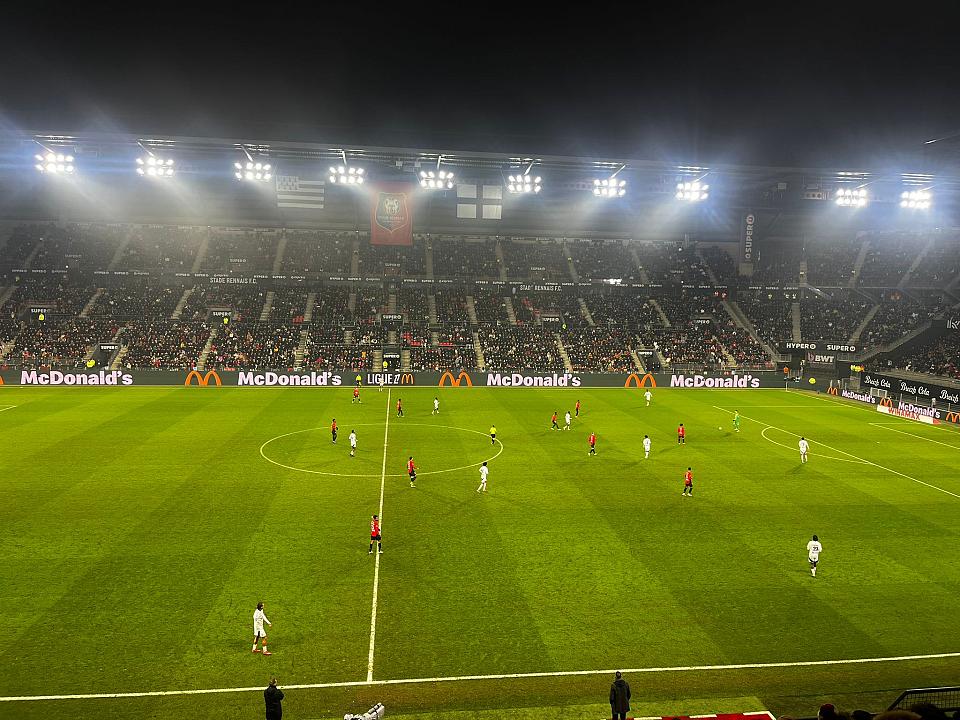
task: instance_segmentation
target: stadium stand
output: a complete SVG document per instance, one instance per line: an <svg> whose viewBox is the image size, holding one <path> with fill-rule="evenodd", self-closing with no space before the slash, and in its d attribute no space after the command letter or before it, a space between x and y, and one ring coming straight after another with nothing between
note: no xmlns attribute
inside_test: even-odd
<svg viewBox="0 0 960 720"><path fill-rule="evenodd" d="M125 368L166 369L187 369L196 367L200 354L210 335L210 326L203 322L186 322L155 320L139 320L129 324L122 330L121 341L128 349L123 359Z"/></svg>
<svg viewBox="0 0 960 720"><path fill-rule="evenodd" d="M908 296L899 291L892 291L884 298L875 314L861 336L861 344L867 347L885 345L908 333L922 323L944 312L944 307L938 295L924 298L916 298Z"/></svg>
<svg viewBox="0 0 960 720"><path fill-rule="evenodd" d="M242 272L247 273L266 273L272 270L279 239L277 233L251 232L211 232L208 248L201 267L202 270L216 273Z"/></svg>
<svg viewBox="0 0 960 720"><path fill-rule="evenodd" d="M498 293L482 290L475 290L473 294L475 310L478 322L482 323L486 323L490 322L494 323L505 322L507 318L503 297Z"/></svg>
<svg viewBox="0 0 960 720"><path fill-rule="evenodd" d="M356 233L333 233L298 231L286 231L285 236L287 240L280 271L289 274L300 274L312 272L320 272L336 275L346 276L350 274L354 243L356 238Z"/></svg>
<svg viewBox="0 0 960 720"><path fill-rule="evenodd" d="M561 334L561 339L574 371L593 372L632 372L637 369L630 353L634 343L633 337L627 330L595 327L569 328Z"/></svg>
<svg viewBox="0 0 960 720"><path fill-rule="evenodd" d="M236 323L219 329L211 343L210 352L206 360L206 369L266 370L271 369L293 369L295 364L295 352L300 340L300 329L294 326L277 323Z"/></svg>
<svg viewBox="0 0 960 720"><path fill-rule="evenodd" d="M478 279L499 279L499 266L497 262L495 241L484 239L473 240L450 238L432 240L433 268L434 276L444 278L448 277Z"/></svg>
<svg viewBox="0 0 960 720"><path fill-rule="evenodd" d="M927 242L927 238L923 235L915 233L877 233L869 235L870 247L860 272L859 285L866 287L891 287L897 285Z"/></svg>
<svg viewBox="0 0 960 720"><path fill-rule="evenodd" d="M141 226L129 228L129 242L122 251L118 267L123 270L160 271L190 271L204 239L208 234L206 230L199 228L146 227Z"/></svg>
<svg viewBox="0 0 960 720"><path fill-rule="evenodd" d="M737 303L747 317L753 324L761 338L773 348L779 347L783 341L792 340L792 300L783 294L771 291L741 292L737 298Z"/></svg>
<svg viewBox="0 0 960 720"><path fill-rule="evenodd" d="M487 368L493 370L516 370L527 369L544 372L556 369L559 364L559 352L553 334L540 326L486 326L478 332Z"/></svg>
<svg viewBox="0 0 960 720"><path fill-rule="evenodd" d="M13 347L6 357L7 364L24 368L53 367L75 368L83 366L87 354L94 343L110 341L116 331L116 326L110 322L78 318L72 318L59 321L50 321L30 324L18 333Z"/></svg>
<svg viewBox="0 0 960 720"><path fill-rule="evenodd" d="M952 334L943 336L914 348L908 353L897 359L894 365L898 368L915 372L960 379L960 335Z"/></svg>
<svg viewBox="0 0 960 720"><path fill-rule="evenodd" d="M518 240L501 241L501 247L506 263L507 278L513 279L550 282L571 281L566 255L560 244L552 241Z"/></svg>
<svg viewBox="0 0 960 720"><path fill-rule="evenodd" d="M860 324L873 303L860 294L853 291L836 290L830 295L823 297L811 295L804 297L801 302L801 336L804 341L830 341L845 342L849 340Z"/></svg>
<svg viewBox="0 0 960 720"><path fill-rule="evenodd" d="M856 260L863 242L860 238L841 240L833 238L817 238L805 247L805 257L807 264L807 279L809 283L817 287L826 286L845 286L852 279Z"/></svg>

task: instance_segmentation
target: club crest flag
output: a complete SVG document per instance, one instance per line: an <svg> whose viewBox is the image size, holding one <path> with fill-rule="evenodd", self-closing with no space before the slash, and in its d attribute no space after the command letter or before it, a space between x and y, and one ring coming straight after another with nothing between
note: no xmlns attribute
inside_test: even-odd
<svg viewBox="0 0 960 720"><path fill-rule="evenodd" d="M371 207L371 232L370 241L372 245L412 245L413 209L412 205L413 185L408 183L380 183L372 186Z"/></svg>

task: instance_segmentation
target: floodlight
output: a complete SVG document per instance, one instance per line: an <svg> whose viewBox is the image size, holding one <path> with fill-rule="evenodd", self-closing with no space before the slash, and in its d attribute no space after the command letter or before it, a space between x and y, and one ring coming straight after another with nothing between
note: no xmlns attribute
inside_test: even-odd
<svg viewBox="0 0 960 720"><path fill-rule="evenodd" d="M602 179L594 179L594 186L592 191L594 196L607 198L624 197L626 193L626 180L618 180L614 177Z"/></svg>
<svg viewBox="0 0 960 720"><path fill-rule="evenodd" d="M689 181L677 183L675 199L690 202L698 202L708 199L710 185L695 181Z"/></svg>
<svg viewBox="0 0 960 720"><path fill-rule="evenodd" d="M174 167L175 161L171 158L165 158L153 155L145 157L138 157L136 160L136 171L138 175L143 176L162 178L166 178L173 177L175 173Z"/></svg>
<svg viewBox="0 0 960 720"><path fill-rule="evenodd" d="M542 190L542 180L540 176L532 176L526 174L510 175L508 178L508 184L507 186L508 192L517 194L538 193Z"/></svg>
<svg viewBox="0 0 960 720"><path fill-rule="evenodd" d="M912 210L927 210L931 208L932 194L926 190L915 190L913 191L905 191L901 193L901 198L900 207Z"/></svg>
<svg viewBox="0 0 960 720"><path fill-rule="evenodd" d="M838 206L845 207L864 207L868 204L869 200L866 188L841 188L836 191L835 196L835 201Z"/></svg>
<svg viewBox="0 0 960 720"><path fill-rule="evenodd" d="M73 174L75 170L74 162L74 158L71 154L57 153L49 151L45 154L35 154L35 168L40 172L48 174Z"/></svg>
<svg viewBox="0 0 960 720"><path fill-rule="evenodd" d="M254 160L250 157L246 161L240 162L234 162L235 178L242 181L267 182L272 179L272 164L259 160Z"/></svg>
<svg viewBox="0 0 960 720"><path fill-rule="evenodd" d="M334 167L332 165L329 169L329 180L331 184L362 185L364 181L364 168L360 167L342 165Z"/></svg>
<svg viewBox="0 0 960 720"><path fill-rule="evenodd" d="M431 190L452 189L454 185L454 173L443 170L435 171L420 171L420 187Z"/></svg>

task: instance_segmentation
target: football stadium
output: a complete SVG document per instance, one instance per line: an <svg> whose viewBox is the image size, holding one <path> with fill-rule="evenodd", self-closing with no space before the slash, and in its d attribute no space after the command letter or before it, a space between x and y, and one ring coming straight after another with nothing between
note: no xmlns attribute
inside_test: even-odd
<svg viewBox="0 0 960 720"><path fill-rule="evenodd" d="M15 129L0 135L0 470L4 495L0 599L7 621L0 718L256 718L283 703L287 718L507 719L698 718L945 719L960 709L960 168L951 154L918 154L912 162L806 166L526 150L450 144L348 144L349 138Z"/></svg>

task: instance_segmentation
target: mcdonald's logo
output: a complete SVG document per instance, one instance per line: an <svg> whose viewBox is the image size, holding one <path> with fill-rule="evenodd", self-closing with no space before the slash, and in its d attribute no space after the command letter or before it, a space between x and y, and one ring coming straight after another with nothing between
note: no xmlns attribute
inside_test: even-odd
<svg viewBox="0 0 960 720"><path fill-rule="evenodd" d="M196 378L197 385L201 387L205 387L209 385L210 379L213 378L215 385L219 387L222 385L221 379L217 372L214 370L207 371L205 375L201 376L198 370L190 370L183 385L188 386L192 384L192 380Z"/></svg>
<svg viewBox="0 0 960 720"><path fill-rule="evenodd" d="M4 385L4 382L2 377L0 377L0 385Z"/></svg>
<svg viewBox="0 0 960 720"><path fill-rule="evenodd" d="M960 424L960 413L951 411L946 413L945 420L946 422L950 422Z"/></svg>
<svg viewBox="0 0 960 720"><path fill-rule="evenodd" d="M835 386L831 386L828 391L829 396L830 395L836 396L838 395L838 391L836 387Z"/></svg>
<svg viewBox="0 0 960 720"><path fill-rule="evenodd" d="M415 376L411 373L403 373L400 378L400 385L415 385Z"/></svg>
<svg viewBox="0 0 960 720"><path fill-rule="evenodd" d="M892 408L893 404L892 400L888 397L885 397L880 400L879 406L885 407Z"/></svg>
<svg viewBox="0 0 960 720"><path fill-rule="evenodd" d="M631 382L634 383L637 388L641 388L649 386L653 388L657 387L656 380L650 373L647 373L640 379L637 374L631 373L627 378L624 384L625 389L631 387Z"/></svg>
<svg viewBox="0 0 960 720"><path fill-rule="evenodd" d="M461 370L456 379L450 371L446 371L442 374L438 384L439 388L448 384L453 387L460 387L462 383L468 387L472 387L472 381L466 371Z"/></svg>

